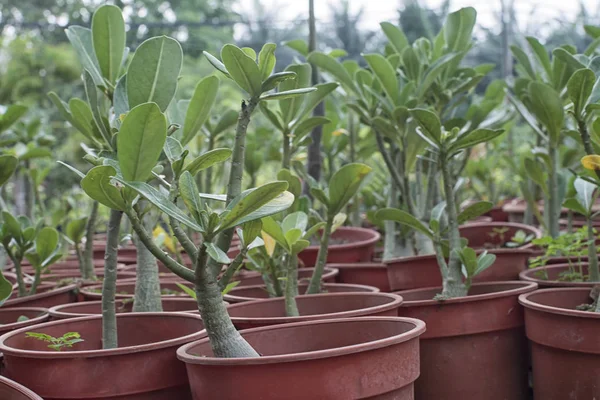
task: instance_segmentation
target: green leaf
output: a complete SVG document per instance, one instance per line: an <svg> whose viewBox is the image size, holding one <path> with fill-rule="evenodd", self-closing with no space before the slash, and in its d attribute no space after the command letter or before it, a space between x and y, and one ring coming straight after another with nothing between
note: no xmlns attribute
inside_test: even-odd
<svg viewBox="0 0 600 400"><path fill-rule="evenodd" d="M552 73L552 68L550 58L548 53L545 47L535 38L530 36L525 38L534 52L537 59L539 63L542 67L546 73L548 79L552 79L553 74Z"/></svg>
<svg viewBox="0 0 600 400"><path fill-rule="evenodd" d="M302 194L302 183L299 177L293 175L288 169L283 169L278 172L277 176L277 180L284 181L288 182L288 188L287 190L291 193L297 198Z"/></svg>
<svg viewBox="0 0 600 400"><path fill-rule="evenodd" d="M324 228L326 224L325 222L319 222L314 225L306 231L303 237L303 239L308 240L316 233Z"/></svg>
<svg viewBox="0 0 600 400"><path fill-rule="evenodd" d="M184 150L180 142L176 139L169 135L166 139L163 150L168 159L170 163L174 163L176 161L180 160L183 154Z"/></svg>
<svg viewBox="0 0 600 400"><path fill-rule="evenodd" d="M186 112L183 128L183 135L181 141L183 146L187 145L201 129L208 118L216 99L219 86L219 79L215 76L208 76L200 81L197 85Z"/></svg>
<svg viewBox="0 0 600 400"><path fill-rule="evenodd" d="M164 36L147 39L136 50L128 68L126 84L128 102L131 109L141 104L152 102L156 103L162 112L166 111L176 92L178 79L181 70L183 55L180 44L174 39Z"/></svg>
<svg viewBox="0 0 600 400"><path fill-rule="evenodd" d="M281 226L271 217L266 217L261 219L262 223L262 229L265 233L271 237L281 246L289 253L292 250L286 239L284 231Z"/></svg>
<svg viewBox="0 0 600 400"><path fill-rule="evenodd" d="M94 122L94 117L88 103L78 98L72 98L69 102L69 108L71 112L71 116L70 122L85 136L89 139L97 138Z"/></svg>
<svg viewBox="0 0 600 400"><path fill-rule="evenodd" d="M97 58L99 66L103 76L110 82L114 84L118 78L123 59L126 43L125 24L121 10L117 6L111 5L105 5L100 7L94 12L91 26L93 42L94 52Z"/></svg>
<svg viewBox="0 0 600 400"><path fill-rule="evenodd" d="M364 164L358 163L351 163L344 166L335 172L329 182L329 203L328 207L329 215L334 215L338 213L343 209L353 196L357 193L364 178L371 172L372 168Z"/></svg>
<svg viewBox="0 0 600 400"><path fill-rule="evenodd" d="M58 245L59 240L59 236L57 231L53 228L49 227L43 227L36 236L35 243L36 252L39 257L41 261L45 260L52 255L55 251Z"/></svg>
<svg viewBox="0 0 600 400"><path fill-rule="evenodd" d="M576 191L576 200L588 211L583 215L588 215L591 213L594 202L594 193L598 186L584 179L577 177L574 182L574 187Z"/></svg>
<svg viewBox="0 0 600 400"><path fill-rule="evenodd" d="M263 95L259 99L267 101L272 100L281 100L288 99L304 95L308 93L314 92L318 89L314 88L298 88L300 89L287 90L287 91L271 93Z"/></svg>
<svg viewBox="0 0 600 400"><path fill-rule="evenodd" d="M127 96L127 74L124 74L118 81L116 85L113 97L113 106L114 112L116 117L119 118L130 110L128 97Z"/></svg>
<svg viewBox="0 0 600 400"><path fill-rule="evenodd" d="M280 84L285 81L296 78L296 73L292 71L284 71L282 72L276 73L267 78L262 85L262 92L264 93L274 89Z"/></svg>
<svg viewBox="0 0 600 400"><path fill-rule="evenodd" d="M13 288L12 289L12 284L5 278L1 270L0 271L0 306L7 300L9 299L12 294Z"/></svg>
<svg viewBox="0 0 600 400"><path fill-rule="evenodd" d="M69 222L66 227L66 236L74 242L77 243L81 242L82 239L85 234L86 225L89 217L81 217L70 221Z"/></svg>
<svg viewBox="0 0 600 400"><path fill-rule="evenodd" d="M284 45L296 51L302 55L302 56L307 57L309 53L309 50L308 45L306 41L302 39L297 39L285 42L284 41Z"/></svg>
<svg viewBox="0 0 600 400"><path fill-rule="evenodd" d="M199 172L208 168L218 163L221 163L229 159L232 153L232 150L225 148L218 148L207 152L201 155L188 164L185 168L185 171L188 171L194 176Z"/></svg>
<svg viewBox="0 0 600 400"><path fill-rule="evenodd" d="M241 282L242 281L232 281L234 282L229 282L221 292L222 297L223 296L227 294L233 289L238 286Z"/></svg>
<svg viewBox="0 0 600 400"><path fill-rule="evenodd" d="M385 208L376 212L376 218L381 221L387 220L396 222L409 227L423 234L432 239L433 239L433 233L419 220L413 216L404 211L397 209L389 208Z"/></svg>
<svg viewBox="0 0 600 400"><path fill-rule="evenodd" d="M181 291L189 296L195 300L197 299L197 296L195 290L185 285L178 282L175 282L175 283Z"/></svg>
<svg viewBox="0 0 600 400"><path fill-rule="evenodd" d="M381 22L380 25L386 36L397 53L401 54L405 48L409 46L408 40L403 32L399 28L392 24L388 22Z"/></svg>
<svg viewBox="0 0 600 400"><path fill-rule="evenodd" d="M224 64L211 54L205 51L203 51L203 53L209 62L218 70L229 78L231 78L231 77L227 69Z"/></svg>
<svg viewBox="0 0 600 400"><path fill-rule="evenodd" d="M311 187L310 190L311 195L316 199L321 202L324 206L329 207L330 201L329 197L327 195L322 189L315 187Z"/></svg>
<svg viewBox="0 0 600 400"><path fill-rule="evenodd" d="M429 110L423 109L411 109L410 112L413 117L419 125L421 134L424 139L428 139L428 142L432 143L439 147L441 144L441 136L442 134L441 123L437 115Z"/></svg>
<svg viewBox="0 0 600 400"><path fill-rule="evenodd" d="M386 94L391 100L394 105L399 105L399 88L395 70L386 58L379 54L370 54L363 56L376 77L381 84Z"/></svg>
<svg viewBox="0 0 600 400"><path fill-rule="evenodd" d="M244 246L247 247L251 245L256 239L260 237L261 232L262 228L262 220L254 220L243 224L242 228L241 235L238 234L241 238Z"/></svg>
<svg viewBox="0 0 600 400"><path fill-rule="evenodd" d="M332 75L334 79L343 85L345 89L358 94L358 91L353 80L347 71L339 61L332 57L323 53L317 52L313 52L307 57L308 62L320 68L324 71Z"/></svg>
<svg viewBox="0 0 600 400"><path fill-rule="evenodd" d="M232 127L237 123L239 115L236 111L232 110L228 110L222 114L213 130L212 129L212 134L216 136L228 129Z"/></svg>
<svg viewBox="0 0 600 400"><path fill-rule="evenodd" d="M26 113L28 109L26 106L18 104L14 104L8 107L2 116L0 116L0 133L6 130L16 122Z"/></svg>
<svg viewBox="0 0 600 400"><path fill-rule="evenodd" d="M433 208L430 215L430 219L429 226L433 232L440 232L440 222L445 213L446 207L447 205L445 201L442 201Z"/></svg>
<svg viewBox="0 0 600 400"><path fill-rule="evenodd" d="M92 30L84 27L74 25L69 27L65 31L67 37L73 47L84 70L87 70L90 74L93 81L96 85L104 85L104 83L97 58L94 52L94 48Z"/></svg>
<svg viewBox="0 0 600 400"><path fill-rule="evenodd" d="M298 229L302 232L304 232L308 224L308 217L305 212L298 211L300 212L295 212L290 214L285 217L282 223L282 228L284 232L286 232L292 229Z"/></svg>
<svg viewBox="0 0 600 400"><path fill-rule="evenodd" d="M576 213L586 216L589 214L589 211L581 204L579 202L576 198L569 198L563 203L563 207L564 207Z"/></svg>
<svg viewBox="0 0 600 400"><path fill-rule="evenodd" d="M233 261L227 256L227 254L221 250L218 246L211 242L204 242L204 246L206 247L208 255L214 260L219 263L222 264L229 264Z"/></svg>
<svg viewBox="0 0 600 400"><path fill-rule="evenodd" d="M145 181L150 177L152 170L156 165L164 146L167 135L167 123L166 118L156 103L144 103L133 108L124 119L117 137L117 154L120 168L124 179L128 181Z"/></svg>
<svg viewBox="0 0 600 400"><path fill-rule="evenodd" d="M522 49L517 46L513 45L514 46L510 46L511 51L516 60L518 61L525 71L530 79L535 81L537 78L536 74L527 55Z"/></svg>
<svg viewBox="0 0 600 400"><path fill-rule="evenodd" d="M287 231L285 233L285 238L288 244L289 248L293 248L294 244L299 240L300 240L302 236L302 232L300 229L294 228Z"/></svg>
<svg viewBox="0 0 600 400"><path fill-rule="evenodd" d="M88 70L84 70L83 73L84 88L87 101L91 109L94 120L95 129L101 136L104 140L105 144L111 145L111 135L109 131L108 122L103 115L101 111L101 106L98 100L98 91L92 76Z"/></svg>
<svg viewBox="0 0 600 400"><path fill-rule="evenodd" d="M488 254L486 250L478 257L477 262L477 267L473 274L473 276L475 276L486 270L488 268L493 265L496 259L496 255L494 254Z"/></svg>
<svg viewBox="0 0 600 400"><path fill-rule="evenodd" d="M287 182L283 181L275 181L261 186L251 191L246 191L231 201L227 208L223 213L219 226L219 231L224 230L249 221L257 219L261 219L266 216L271 215L286 209L293 203L293 197L285 199L281 203L274 207L265 207L272 201L284 194L288 186Z"/></svg>
<svg viewBox="0 0 600 400"><path fill-rule="evenodd" d="M61 161L57 161L57 163L66 167L77 175L82 179L85 177L85 174L84 174L75 168L70 165L65 163Z"/></svg>
<svg viewBox="0 0 600 400"><path fill-rule="evenodd" d="M468 132L458 138L457 138L456 142L451 145L449 152L453 153L459 150L472 147L478 144L490 141L494 139L504 133L503 129L498 130L484 129L477 129Z"/></svg>
<svg viewBox="0 0 600 400"><path fill-rule="evenodd" d="M193 176L191 175L189 171L185 171L179 178L179 189L180 195L185 205L196 221L201 225L202 225L201 211L204 209L202 201L199 195L199 191Z"/></svg>
<svg viewBox="0 0 600 400"><path fill-rule="evenodd" d="M460 249L455 249L453 250L459 257L464 267L467 272L467 277L473 277L477 268L477 256L475 250L468 247Z"/></svg>
<svg viewBox="0 0 600 400"><path fill-rule="evenodd" d="M259 96L262 92L262 82L260 70L256 62L235 45L228 44L223 47L221 53L221 57L226 68L234 81L244 90L253 97Z"/></svg>
<svg viewBox="0 0 600 400"><path fill-rule="evenodd" d="M296 142L301 139L309 133L318 126L322 126L331 122L331 120L325 117L321 117L317 116L318 117L311 117L305 119L296 126L293 131L294 139Z"/></svg>
<svg viewBox="0 0 600 400"><path fill-rule="evenodd" d="M567 92L569 97L573 103L574 107L574 112L577 117L580 118L591 94L596 80L596 76L592 70L586 68L575 71L567 83Z"/></svg>
<svg viewBox="0 0 600 400"><path fill-rule="evenodd" d="M316 91L309 93L304 99L302 108L295 120L291 122L291 125L295 125L307 115L311 113L317 105L323 101L328 95L339 87L339 84L335 82L331 82L327 83L315 85Z"/></svg>
<svg viewBox="0 0 600 400"><path fill-rule="evenodd" d="M560 96L552 87L540 82L530 82L528 86L529 98L529 102L531 106L531 110L536 117L546 128L548 132L552 143L556 145L560 139L560 132L563 126L564 120L564 111L562 102Z"/></svg>
<svg viewBox="0 0 600 400"><path fill-rule="evenodd" d="M126 207L126 204L121 194L121 191L111 184L112 177L115 177L116 171L114 167L106 165L102 166L97 166L91 169L81 181L81 187L89 197L110 208L115 210L124 211Z"/></svg>
<svg viewBox="0 0 600 400"><path fill-rule="evenodd" d="M477 13L473 7L466 7L449 14L443 27L444 37L449 50L454 51L464 51L469 48L472 38L473 29L475 25Z"/></svg>
<svg viewBox="0 0 600 400"><path fill-rule="evenodd" d="M276 58L274 54L276 48L276 44L272 43L266 43L262 48L259 54L258 59L259 68L261 76L262 81L267 80L273 71L276 63Z"/></svg>
<svg viewBox="0 0 600 400"><path fill-rule="evenodd" d="M0 187L6 183L11 177L18 165L19 160L15 157L10 155L0 155Z"/></svg>
<svg viewBox="0 0 600 400"><path fill-rule="evenodd" d="M4 236L8 235L18 241L20 241L22 236L21 225L17 219L10 213L6 211L2 211L2 216L3 224L2 228Z"/></svg>
<svg viewBox="0 0 600 400"><path fill-rule="evenodd" d="M546 175L542 167L539 163L534 160L530 158L526 158L524 161L525 171L528 177L539 186L547 195L548 191L547 183Z"/></svg>
<svg viewBox="0 0 600 400"><path fill-rule="evenodd" d="M486 201L479 201L468 206L463 210L459 214L457 218L460 225L468 221L478 217L490 211L494 207L493 203Z"/></svg>
<svg viewBox="0 0 600 400"><path fill-rule="evenodd" d="M192 229L198 232L204 232L204 229L181 211L174 203L170 201L166 195L150 185L144 182L128 182L119 177L115 177L115 180L134 190L164 213Z"/></svg>
<svg viewBox="0 0 600 400"><path fill-rule="evenodd" d="M462 57L463 53L449 53L444 55L435 61L426 71L422 81L419 85L418 90L416 94L417 98L422 99L435 81L446 69L448 67L454 63L458 58Z"/></svg>
<svg viewBox="0 0 600 400"><path fill-rule="evenodd" d="M568 51L564 47L555 48L552 53L555 57L563 62L568 66L576 70L586 68L586 65L583 64Z"/></svg>

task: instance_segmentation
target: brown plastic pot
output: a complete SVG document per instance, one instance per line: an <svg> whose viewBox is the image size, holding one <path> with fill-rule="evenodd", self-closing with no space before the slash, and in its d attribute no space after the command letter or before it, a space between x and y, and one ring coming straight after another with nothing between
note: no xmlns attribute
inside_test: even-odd
<svg viewBox="0 0 600 400"><path fill-rule="evenodd" d="M5 376L31 389L47 400L79 399L142 400L155 400L190 399L190 394L184 365L176 359L176 348L205 336L201 319L198 315L182 313L133 313L117 315L120 348L102 350L101 317L95 316L60 320L36 325L35 332L48 334L57 337L67 332L78 332L85 341L75 344L73 348L58 352L48 349L47 343L25 337L28 328L15 330L0 337L0 351L4 354Z"/></svg>
<svg viewBox="0 0 600 400"><path fill-rule="evenodd" d="M380 291L387 292L391 291L389 283L387 268L384 263L366 262L364 263L345 263L327 264L328 267L337 269L339 272L336 278L337 282L351 284L359 284L377 287Z"/></svg>
<svg viewBox="0 0 600 400"><path fill-rule="evenodd" d="M242 270L234 276L233 281L240 281L237 287L253 285L260 285L265 284L261 274L255 271ZM339 272L337 269L325 267L322 276L322 281L325 282L334 283L335 279ZM298 270L298 279L301 281L309 281L313 273L314 269L312 268L302 268Z"/></svg>
<svg viewBox="0 0 600 400"><path fill-rule="evenodd" d="M527 336L530 340L533 368L533 387L535 400L600 399L600 326L600 313L579 311L574 308L585 303L591 303L589 288L551 288L539 290L519 296L519 300L525 309L525 320Z"/></svg>
<svg viewBox="0 0 600 400"><path fill-rule="evenodd" d="M0 376L0 399L5 400L44 400L32 391L21 385L4 377Z"/></svg>
<svg viewBox="0 0 600 400"><path fill-rule="evenodd" d="M511 222L522 222L527 208L527 202L522 199L513 199L512 201L505 203L503 207L503 211L507 213ZM544 201L538 201L538 208L541 214L544 215ZM566 218L568 214L568 209L563 207L560 214L562 218ZM600 211L600 202L597 201L595 205L592 208L593 211ZM573 220L579 220L583 219L583 216L575 214Z"/></svg>
<svg viewBox="0 0 600 400"><path fill-rule="evenodd" d="M489 244L495 245L499 247L510 240L518 231L522 231L529 235L533 235L533 238L541 238L543 235L542 231L532 226L519 223L499 222L492 222L488 223L474 223L462 225L459 229L461 237L466 238L470 247L477 249L485 248ZM533 243L529 242L528 244L518 247L519 250L530 249L534 247ZM502 237L493 231L498 229L508 229Z"/></svg>
<svg viewBox="0 0 600 400"><path fill-rule="evenodd" d="M265 326L297 322L340 318L370 316L397 316L397 310L402 302L402 297L387 293L323 293L325 294L302 295L296 297L297 304L300 316L294 317L287 317L285 310L285 302L283 298L276 298L252 301L235 304L228 306L228 312L234 325L240 330Z"/></svg>
<svg viewBox="0 0 600 400"><path fill-rule="evenodd" d="M415 399L420 400L440 399L449 400L484 399L489 400L528 400L528 361L527 343L524 332L523 310L518 301L518 296L536 289L536 283L520 282L493 282L472 285L470 296L450 299L442 302L431 300L437 293L441 292L441 288L429 288L398 292L405 300L399 309L399 315L419 319L426 323L427 331L421 338L421 375L415 384Z"/></svg>
<svg viewBox="0 0 600 400"><path fill-rule="evenodd" d="M523 281L533 282L537 283L539 288L562 287L585 287L590 288L599 283L597 282L575 282L560 280L559 279L561 273L569 271L569 264L558 264L554 265L548 265L527 270L520 272L520 279ZM581 263L581 268L584 275L588 274L588 263ZM579 268L576 264L573 268L577 269Z"/></svg>
<svg viewBox="0 0 600 400"><path fill-rule="evenodd" d="M53 307L49 310L50 317L54 320L58 319L75 318L84 316L101 315L102 311L102 300L98 301L88 301L70 304L60 305ZM161 298L163 312L183 312L196 313L198 309L196 300L191 298L165 298ZM132 313L133 301L116 300L116 307L117 313Z"/></svg>
<svg viewBox="0 0 600 400"><path fill-rule="evenodd" d="M424 322L418 320L394 317L364 317L314 321L266 327L242 331L242 336L263 356L256 358L214 358L208 340L202 340L180 347L177 352L178 358L185 362L194 400L218 399L223 400L315 400L319 399L336 400L360 399L383 400L413 400L413 383L419 375L419 337L425 330Z"/></svg>
<svg viewBox="0 0 600 400"><path fill-rule="evenodd" d="M250 286L234 287L222 298L229 303L237 303L269 298L269 296L265 285L252 285ZM328 283L324 283L322 286L322 292L327 293L341 293L364 292L379 292L378 288L371 286L352 284ZM298 284L299 293L304 294L308 286L308 283Z"/></svg>
<svg viewBox="0 0 600 400"><path fill-rule="evenodd" d="M104 269L95 269L94 272L98 280L82 280L81 275L79 271L67 270L54 270L50 273L42 275L42 282L47 281L56 282L70 279L77 280L81 280L83 286L99 285L104 276ZM117 270L116 274L118 279L132 279L136 277L136 273L134 272L123 270Z"/></svg>
<svg viewBox="0 0 600 400"><path fill-rule="evenodd" d="M327 263L344 263L367 262L372 260L375 247L381 236L378 232L372 229L353 227L339 227L331 236L331 241L342 240L347 241L342 244L330 244L328 247ZM320 245L310 246L297 255L305 267L314 267L316 263L318 253Z"/></svg>
<svg viewBox="0 0 600 400"><path fill-rule="evenodd" d="M12 308L0 308L0 334L2 334L19 328L33 325L47 321L49 317L48 309L37 307L16 307ZM22 316L27 317L27 321L17 322L18 318Z"/></svg>
<svg viewBox="0 0 600 400"><path fill-rule="evenodd" d="M189 295L183 292L176 283L192 288L192 284L186 281L175 279L168 279L166 280L160 280L160 286L161 290L167 290L176 292L176 294L167 294L160 296L169 298L178 297L189 298ZM115 299L131 299L134 297L135 289L135 279L124 279L116 282L116 292ZM83 301L90 301L101 300L102 296L101 289L102 291L102 284L98 284L81 288L80 293Z"/></svg>
<svg viewBox="0 0 600 400"><path fill-rule="evenodd" d="M35 307L50 308L56 305L77 302L77 296L78 284L71 284L63 287L50 290L29 296L12 298L6 301L1 308L26 307Z"/></svg>

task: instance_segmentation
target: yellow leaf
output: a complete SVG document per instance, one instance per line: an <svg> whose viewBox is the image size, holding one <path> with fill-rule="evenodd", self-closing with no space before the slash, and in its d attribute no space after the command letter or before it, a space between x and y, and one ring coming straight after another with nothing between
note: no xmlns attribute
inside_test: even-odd
<svg viewBox="0 0 600 400"><path fill-rule="evenodd" d="M585 155L581 160L583 167L589 170L600 170L600 155Z"/></svg>
<svg viewBox="0 0 600 400"><path fill-rule="evenodd" d="M336 231L337 229L338 228L343 225L347 218L347 215L344 213L339 213L335 215L333 222L332 229L332 233Z"/></svg>
<svg viewBox="0 0 600 400"><path fill-rule="evenodd" d="M163 242L166 248L172 253L176 253L176 249L174 243L172 239L166 231L159 225L153 230L153 234L154 238L156 238L162 234L164 238Z"/></svg>
<svg viewBox="0 0 600 400"><path fill-rule="evenodd" d="M343 129L338 129L332 132L332 135L336 137L340 136L344 134L348 134L347 130Z"/></svg>
<svg viewBox="0 0 600 400"><path fill-rule="evenodd" d="M261 235L263 239L264 243L264 246L270 258L273 254L275 249L276 243L274 239L264 231L261 231Z"/></svg>

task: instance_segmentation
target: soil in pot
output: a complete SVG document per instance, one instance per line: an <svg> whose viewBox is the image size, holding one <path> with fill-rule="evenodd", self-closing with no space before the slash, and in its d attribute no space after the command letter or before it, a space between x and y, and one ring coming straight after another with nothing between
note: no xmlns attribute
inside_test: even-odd
<svg viewBox="0 0 600 400"><path fill-rule="evenodd" d="M46 290L38 290L38 293L33 295L21 297L13 297L6 301L2 306L2 308L24 307L35 307L50 308L56 305L77 302L77 292L79 288L77 284L70 284L65 286L56 288L53 285Z"/></svg>
<svg viewBox="0 0 600 400"><path fill-rule="evenodd" d="M263 356L258 358L226 359L213 357L208 340L203 340L183 346L177 352L178 356L186 365L194 400L216 399L223 400L315 400L320 399L337 400L360 399L383 400L413 400L413 382L419 375L419 337L425 330L424 322L412 319L392 317L362 317L315 321L266 327L242 331L242 336Z"/></svg>
<svg viewBox="0 0 600 400"><path fill-rule="evenodd" d="M600 313L587 312L575 310L578 305L591 303L589 288L552 288L540 290L520 296L520 303L525 307L525 319L527 336L531 343L534 397L538 400L591 399L600 398L600 328Z"/></svg>
<svg viewBox="0 0 600 400"><path fill-rule="evenodd" d="M47 321L49 317L48 309L37 307L16 307L12 308L0 308L0 334L2 334L23 327L33 325Z"/></svg>
<svg viewBox="0 0 600 400"><path fill-rule="evenodd" d="M372 260L376 245L381 236L377 231L371 229L354 227L339 227L331 236L328 250L327 263L344 263L367 262ZM315 266L319 249L319 245L317 244L308 247L298 255L301 262L305 267L313 267Z"/></svg>
<svg viewBox="0 0 600 400"><path fill-rule="evenodd" d="M70 304L61 305L53 307L49 310L51 319L56 319L75 318L84 316L101 315L102 311L102 302L101 301L88 301ZM196 313L198 309L196 300L189 298L161 298L163 312L183 312ZM132 312L133 304L133 299L124 299L120 300L116 300L116 307L117 313L128 313Z"/></svg>
<svg viewBox="0 0 600 400"><path fill-rule="evenodd" d="M44 400L33 392L27 388L19 384L4 377L0 376L0 399L5 400Z"/></svg>
<svg viewBox="0 0 600 400"><path fill-rule="evenodd" d="M29 388L47 400L79 399L142 400L185 400L190 398L189 388L183 364L176 359L176 349L183 344L197 340L205 336L201 319L197 315L182 313L132 313L117 315L120 348L102 351L101 336L101 316L96 316L59 320L13 331L0 337L0 350L4 355L5 375ZM58 337L67 332L78 332L85 341L61 351L50 350L45 342L26 337L25 332L32 331Z"/></svg>
<svg viewBox="0 0 600 400"><path fill-rule="evenodd" d="M326 294L303 295L297 296L296 300L300 316L294 317L288 317L285 310L285 302L283 298L276 298L246 302L230 305L228 311L234 325L239 329L246 329L271 325L314 320L366 316L396 316L398 308L402 302L402 297L387 293L324 293Z"/></svg>
<svg viewBox="0 0 600 400"><path fill-rule="evenodd" d="M599 283L587 281L588 273L588 263L578 263L573 265L567 264L548 265L527 270L520 272L520 279L524 281L533 282L537 283L539 288L560 287L586 287L590 288Z"/></svg>
<svg viewBox="0 0 600 400"><path fill-rule="evenodd" d="M230 303L236 303L270 298L265 285L252 285L248 286L236 287L230 290L227 294L223 296L224 300ZM337 293L360 292L379 292L378 288L371 286L351 284L329 283L324 283L321 285L322 293ZM309 283L303 283L298 285L299 293L301 294L305 293Z"/></svg>
<svg viewBox="0 0 600 400"><path fill-rule="evenodd" d="M387 292L391 291L389 283L387 268L384 263L367 262L365 263L345 263L327 264L328 267L337 269L339 273L336 278L337 282L349 284L357 284L377 287L380 291Z"/></svg>
<svg viewBox="0 0 600 400"><path fill-rule="evenodd" d="M398 292L405 300L399 309L399 315L419 319L426 323L427 331L421 337L421 375L415 384L415 400L443 399L448 400L483 399L488 400L529 400L527 344L524 332L523 310L518 301L518 295L536 290L536 283L520 282L494 282L473 284L469 296L451 299L442 302L431 300L442 288L429 288Z"/></svg>
<svg viewBox="0 0 600 400"><path fill-rule="evenodd" d="M238 287L253 285L261 285L265 283L260 273L255 271L241 270L238 274L237 273L231 281L241 281L237 286ZM323 282L334 283L339 272L337 269L325 267L323 272L322 279ZM303 268L298 270L298 275L299 283L309 282L314 270L313 268Z"/></svg>

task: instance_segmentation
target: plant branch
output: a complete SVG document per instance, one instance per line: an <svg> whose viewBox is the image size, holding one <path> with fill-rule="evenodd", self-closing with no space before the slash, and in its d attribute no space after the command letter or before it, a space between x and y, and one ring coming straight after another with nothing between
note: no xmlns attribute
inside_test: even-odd
<svg viewBox="0 0 600 400"><path fill-rule="evenodd" d="M327 260L329 241L333 226L333 216L330 216L328 211L326 223L325 227L324 227L319 250L317 260L306 294L316 294L321 292L321 281L325 265Z"/></svg>
<svg viewBox="0 0 600 400"><path fill-rule="evenodd" d="M110 215L107 234L107 241L105 253L104 276L102 290L102 333L103 349L110 349L118 347L118 338L115 301L117 276L116 275L120 227L123 211L111 210Z"/></svg>

